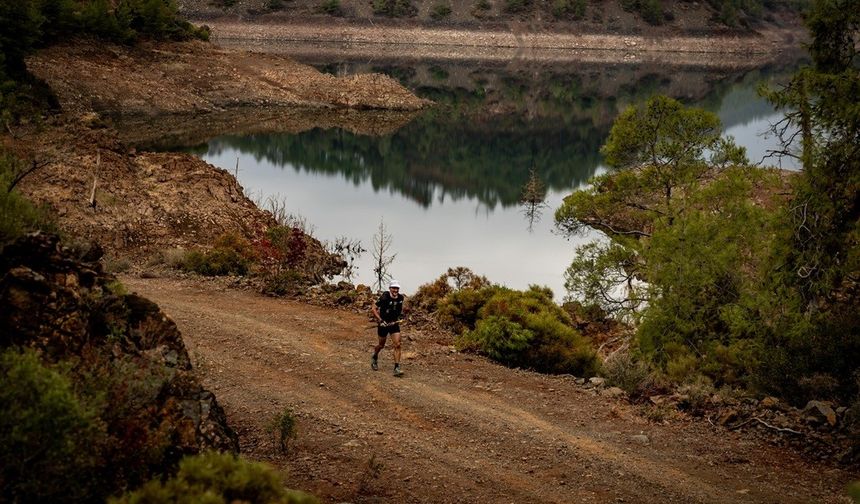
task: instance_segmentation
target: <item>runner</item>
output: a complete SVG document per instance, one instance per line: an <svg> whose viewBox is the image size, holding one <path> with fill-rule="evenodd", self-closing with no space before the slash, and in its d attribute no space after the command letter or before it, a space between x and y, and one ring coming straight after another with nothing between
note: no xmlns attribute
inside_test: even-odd
<svg viewBox="0 0 860 504"><path fill-rule="evenodd" d="M371 361L371 367L374 371L378 370L378 354L385 347L388 335L392 336L392 344L394 352L394 376L401 377L403 373L400 366L401 352L401 336L399 323L402 313L405 296L399 294L400 284L394 279L389 286L389 290L383 293L372 309L374 315L378 322L377 332L379 339L378 343L374 350Z"/></svg>

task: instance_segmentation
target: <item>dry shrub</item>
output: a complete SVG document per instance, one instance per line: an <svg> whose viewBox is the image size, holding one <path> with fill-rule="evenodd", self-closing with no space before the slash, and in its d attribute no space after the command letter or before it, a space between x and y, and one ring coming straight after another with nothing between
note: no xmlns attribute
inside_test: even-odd
<svg viewBox="0 0 860 504"><path fill-rule="evenodd" d="M681 398L678 404L678 408L698 416L704 415L710 407L712 398L716 392L711 381L704 377L699 376L693 381L683 385L678 388L678 392Z"/></svg>
<svg viewBox="0 0 860 504"><path fill-rule="evenodd" d="M181 248L172 248L161 252L162 263L166 266L173 269L180 269L185 262L188 251Z"/></svg>
<svg viewBox="0 0 860 504"><path fill-rule="evenodd" d="M603 363L603 374L609 385L621 388L634 400L649 394L660 388L659 381L652 372L648 362L638 359L629 350L620 350L606 358Z"/></svg>

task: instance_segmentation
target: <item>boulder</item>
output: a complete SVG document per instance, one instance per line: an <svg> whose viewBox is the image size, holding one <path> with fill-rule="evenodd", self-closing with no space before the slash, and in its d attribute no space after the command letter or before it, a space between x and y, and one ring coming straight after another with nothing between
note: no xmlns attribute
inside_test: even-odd
<svg viewBox="0 0 860 504"><path fill-rule="evenodd" d="M721 412L718 418L718 424L722 426L726 426L732 423L736 422L739 417L738 411L734 409L729 409Z"/></svg>
<svg viewBox="0 0 860 504"><path fill-rule="evenodd" d="M837 422L837 418L836 413L829 402L812 400L808 402L802 411L805 416L813 423L825 423L825 422L831 426L835 426Z"/></svg>
<svg viewBox="0 0 860 504"><path fill-rule="evenodd" d="M780 400L772 396L768 396L760 401L759 406L766 409L778 409L780 405Z"/></svg>
<svg viewBox="0 0 860 504"><path fill-rule="evenodd" d="M589 378L588 383L592 386L597 388L601 388L605 386L605 379L601 377L593 377Z"/></svg>
<svg viewBox="0 0 860 504"><path fill-rule="evenodd" d="M601 391L601 395L613 398L623 397L626 394L622 388L616 387L610 387Z"/></svg>

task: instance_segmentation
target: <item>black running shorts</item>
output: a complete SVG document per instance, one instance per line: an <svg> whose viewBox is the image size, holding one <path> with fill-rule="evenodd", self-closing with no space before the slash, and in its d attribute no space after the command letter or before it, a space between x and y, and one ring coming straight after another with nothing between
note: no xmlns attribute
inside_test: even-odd
<svg viewBox="0 0 860 504"><path fill-rule="evenodd" d="M389 334L398 333L400 332L399 324L392 324L394 325L381 326L383 325L378 326L378 336L383 338L388 336Z"/></svg>

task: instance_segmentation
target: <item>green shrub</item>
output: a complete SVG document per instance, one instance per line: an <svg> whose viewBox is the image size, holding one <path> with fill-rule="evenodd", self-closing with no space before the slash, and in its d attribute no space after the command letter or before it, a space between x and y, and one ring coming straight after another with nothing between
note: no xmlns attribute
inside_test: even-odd
<svg viewBox="0 0 860 504"><path fill-rule="evenodd" d="M664 17L661 5L659 0L640 0L639 12L645 21L652 25L658 25L662 24Z"/></svg>
<svg viewBox="0 0 860 504"><path fill-rule="evenodd" d="M292 411L287 407L282 413L276 416L268 426L267 430L275 436L279 448L282 453L287 453L289 441L296 437L297 431L296 418Z"/></svg>
<svg viewBox="0 0 860 504"><path fill-rule="evenodd" d="M664 14L659 0L620 0L620 4L625 11L632 12L637 12L644 20L650 24L655 25L661 24L664 18Z"/></svg>
<svg viewBox="0 0 860 504"><path fill-rule="evenodd" d="M161 251L156 262L162 263L170 268L177 269L182 269L187 259L189 252L180 248L175 248Z"/></svg>
<svg viewBox="0 0 860 504"><path fill-rule="evenodd" d="M478 318L474 329L463 333L457 341L461 348L475 350L486 355L492 359L509 366L529 368L548 373L569 373L581 375L595 375L599 367L596 354L590 343L573 328L569 316L553 302L551 290L533 287L524 292L502 288L486 289L495 291L483 304L478 311Z"/></svg>
<svg viewBox="0 0 860 504"><path fill-rule="evenodd" d="M410 0L372 0L371 4L373 12L376 15L391 17L413 17L417 12L417 8L412 4Z"/></svg>
<svg viewBox="0 0 860 504"><path fill-rule="evenodd" d="M188 449L179 438L177 431L183 428L175 419L164 418L165 412L159 411L162 421L154 422L154 409L172 376L163 366L130 357L115 358L109 351L110 344L104 351L91 351L80 358L71 377L79 394L93 403L106 427L107 439L99 453L100 461L98 471L104 494L111 494L122 488L134 488L153 477L155 473L173 472L180 457ZM131 330L122 319L103 320L98 332L108 343L123 345L131 336Z"/></svg>
<svg viewBox="0 0 860 504"><path fill-rule="evenodd" d="M847 486L846 491L848 496L853 500L855 504L860 504L860 481L855 481Z"/></svg>
<svg viewBox="0 0 860 504"><path fill-rule="evenodd" d="M0 191L0 245L10 241L29 232L41 230L56 232L56 223L46 207L37 207L15 191L10 192Z"/></svg>
<svg viewBox="0 0 860 504"><path fill-rule="evenodd" d="M100 462L99 449L104 440L103 427L95 410L77 397L69 380L60 373L43 365L34 351L9 348L0 353L0 373L4 378L0 393L0 479L0 502L79 502L101 494L93 475Z"/></svg>
<svg viewBox="0 0 860 504"><path fill-rule="evenodd" d="M509 13L516 13L523 12L530 4L530 0L505 0L505 5L504 10Z"/></svg>
<svg viewBox="0 0 860 504"><path fill-rule="evenodd" d="M307 284L307 280L300 272L293 270L286 270L278 273L266 276L264 280L263 293L276 296L294 296L299 295Z"/></svg>
<svg viewBox="0 0 860 504"><path fill-rule="evenodd" d="M712 398L716 392L712 384L709 380L700 377L694 381L683 385L678 388L678 392L681 396L681 400L678 405L680 409L685 410L694 415L701 415L706 413L709 408Z"/></svg>
<svg viewBox="0 0 860 504"><path fill-rule="evenodd" d="M487 13L491 8L491 4L490 6L489 0L477 0L475 3L473 8L471 12L473 16L477 17L481 17Z"/></svg>
<svg viewBox="0 0 860 504"><path fill-rule="evenodd" d="M430 13L431 18L435 20L439 20L443 19L447 17L451 14L452 10L449 4L445 3L437 3L431 8Z"/></svg>
<svg viewBox="0 0 860 504"><path fill-rule="evenodd" d="M477 275L468 268L462 267L448 268L446 273L442 275L433 282L420 286L410 300L410 306L414 309L422 310L428 313L437 312L444 298L453 292L465 289L474 290L480 289L490 286L490 282L486 277Z"/></svg>
<svg viewBox="0 0 860 504"><path fill-rule="evenodd" d="M106 272L114 274L126 272L133 266L131 262L128 258L109 255L102 258L103 267Z"/></svg>
<svg viewBox="0 0 860 504"><path fill-rule="evenodd" d="M283 0L266 0L264 3L264 8L271 11L275 11L279 10L284 9Z"/></svg>
<svg viewBox="0 0 860 504"><path fill-rule="evenodd" d="M24 169L22 162L7 152L0 150L0 245L8 242L29 232L40 231L57 232L57 226L52 215L46 207L40 207L33 204L14 189L9 189L15 177L22 173Z"/></svg>
<svg viewBox="0 0 860 504"><path fill-rule="evenodd" d="M569 17L578 20L583 19L585 15L587 3L587 0L552 0L552 12L555 18L564 18Z"/></svg>
<svg viewBox="0 0 860 504"><path fill-rule="evenodd" d="M465 331L475 329L479 317L478 312L496 292L502 288L496 287L487 287L480 289L464 289L453 292L439 302L437 312L437 318L442 326L457 333L461 333Z"/></svg>
<svg viewBox="0 0 860 504"><path fill-rule="evenodd" d="M206 276L245 275L248 270L248 261L239 254L234 251L226 249L214 249L207 252L199 251L191 251L186 256L182 268Z"/></svg>
<svg viewBox="0 0 860 504"><path fill-rule="evenodd" d="M262 463L247 461L234 455L210 452L199 455L186 457L180 462L177 474L163 482L157 479L151 481L136 491L127 493L120 498L110 500L114 504L163 504L189 502L228 504L235 502L244 502L256 504L314 504L318 502L314 497L300 492L284 489L281 482L281 477L270 467Z"/></svg>
<svg viewBox="0 0 860 504"><path fill-rule="evenodd" d="M182 265L182 269L195 272L202 275L209 276L238 275L246 275L255 257L255 252L249 242L235 233L227 233L217 239L213 249L205 252L201 251L192 251L186 254Z"/></svg>
<svg viewBox="0 0 860 504"><path fill-rule="evenodd" d="M320 12L328 14L334 16L343 16L343 11L342 6L340 0L325 0L319 5L318 9Z"/></svg>

